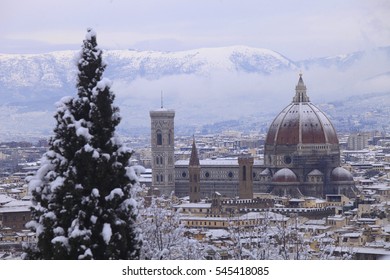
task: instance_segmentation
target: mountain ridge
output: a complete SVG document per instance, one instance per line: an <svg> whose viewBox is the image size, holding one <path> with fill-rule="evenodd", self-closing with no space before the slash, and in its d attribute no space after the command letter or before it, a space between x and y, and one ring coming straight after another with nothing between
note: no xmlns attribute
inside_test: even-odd
<svg viewBox="0 0 390 280"><path fill-rule="evenodd" d="M191 50L170 52L126 50L103 50L104 58L108 64L104 76L114 81L113 90L122 113L122 121L121 128L126 132L149 125L148 111L159 106L160 92L164 90L165 104L177 111L176 124L197 126L233 118L239 119L249 115L275 114L291 101L299 72L303 71L309 95L315 102L331 101L340 96L350 96L373 92L386 92L390 86L390 46L366 52L356 52L344 55L295 61L273 50L238 45L218 48L203 48ZM4 109L0 116L0 133L15 133L21 131L47 134L53 125L54 104L64 96L77 94L75 86L77 73L76 55L79 51L66 50L40 54L0 54L0 109Z"/></svg>

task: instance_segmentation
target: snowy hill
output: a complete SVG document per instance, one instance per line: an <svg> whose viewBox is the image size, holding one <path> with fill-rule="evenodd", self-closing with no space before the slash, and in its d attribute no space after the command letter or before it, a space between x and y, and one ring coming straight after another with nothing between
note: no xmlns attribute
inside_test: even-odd
<svg viewBox="0 0 390 280"><path fill-rule="evenodd" d="M244 117L250 115L262 115L275 113L291 101L299 71L303 71L308 93L312 100L326 101L338 97L373 92L384 92L389 89L390 55L390 47L378 49L368 52L360 52L332 57L309 59L296 62L274 51L243 46L233 46L220 48L207 48L176 52L138 51L134 50L110 50L103 52L108 65L104 75L114 81L113 89L123 116L122 127L124 131L148 127L149 123L148 111L159 106L160 92L164 92L166 106L175 109L177 113L176 124L181 125L197 125ZM20 55L16 54L0 54L0 134L14 134L18 132L50 134L53 124L54 103L64 96L75 94L76 63L75 58L78 51L62 51L43 54Z"/></svg>
<svg viewBox="0 0 390 280"><path fill-rule="evenodd" d="M162 52L127 50L113 50L105 51L104 55L109 66L106 71L115 79L133 80L140 77L150 79L157 79L165 76L185 74L209 75L214 71L239 71L269 74L279 70L290 70L298 68L292 61L271 50L251 48L242 46L221 48L208 48L177 52ZM74 82L76 70L74 61L77 51L62 51L43 54L22 55L14 54L0 54L0 89L18 87L61 88Z"/></svg>

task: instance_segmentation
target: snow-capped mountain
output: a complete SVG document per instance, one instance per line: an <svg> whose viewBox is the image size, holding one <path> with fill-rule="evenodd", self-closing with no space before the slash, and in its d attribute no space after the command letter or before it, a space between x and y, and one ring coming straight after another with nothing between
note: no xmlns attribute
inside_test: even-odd
<svg viewBox="0 0 390 280"><path fill-rule="evenodd" d="M164 76L187 74L204 75L209 75L215 70L252 72L264 74L271 74L276 71L296 69L296 65L289 59L271 50L251 48L243 46L236 46L223 48L208 48L177 52L138 51L134 50L108 50L103 53L108 64L107 73L115 79L133 80L139 78L158 79ZM61 51L43 54L22 55L14 54L0 54L0 88L28 87L51 88L63 88L74 82L76 73L75 61L78 51Z"/></svg>
<svg viewBox="0 0 390 280"><path fill-rule="evenodd" d="M288 104L293 95L298 73L303 70L308 93L312 98L322 100L347 95L371 92L383 92L389 89L390 47L377 49L367 52L359 52L338 56L294 61L272 50L237 46L217 48L206 48L176 52L141 51L133 50L104 50L104 57L108 65L104 75L114 81L113 89L123 116L122 127L147 127L149 123L148 111L159 106L160 92L164 92L166 106L177 110L177 124L192 124L196 125L269 112L276 112L282 107ZM75 85L77 72L76 61L78 51L62 51L53 53L23 55L15 54L0 54L0 133L5 133L15 130L50 133L53 123L54 103L64 96L76 94Z"/></svg>

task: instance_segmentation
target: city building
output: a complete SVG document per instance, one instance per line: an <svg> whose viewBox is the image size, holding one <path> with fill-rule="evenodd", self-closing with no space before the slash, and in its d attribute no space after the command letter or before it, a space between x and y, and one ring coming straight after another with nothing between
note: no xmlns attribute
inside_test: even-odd
<svg viewBox="0 0 390 280"><path fill-rule="evenodd" d="M368 145L370 137L369 133L353 133L355 134L351 134L348 136L347 145L348 150L362 150L368 148Z"/></svg>
<svg viewBox="0 0 390 280"><path fill-rule="evenodd" d="M279 113L269 127L264 147L264 160L256 160L239 156L232 158L200 160L200 194L202 198L209 197L216 191L228 197L242 196L246 198L252 197L248 192L244 193L242 188L253 189L252 193L270 193L280 196L300 197L305 196L324 197L328 194L342 194L352 198L357 194L353 177L349 171L341 167L339 142L335 129L327 116L311 102L306 92L306 87L300 74L292 102ZM175 164L175 192L177 196L185 196L189 194L189 176L188 172L189 160L178 160ZM152 128L152 133L156 134L156 129Z"/></svg>

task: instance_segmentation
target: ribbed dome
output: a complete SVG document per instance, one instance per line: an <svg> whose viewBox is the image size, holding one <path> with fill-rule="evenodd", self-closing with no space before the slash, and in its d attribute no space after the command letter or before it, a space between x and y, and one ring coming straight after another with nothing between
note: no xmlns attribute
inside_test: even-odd
<svg viewBox="0 0 390 280"><path fill-rule="evenodd" d="M338 140L336 132L330 121L323 112L310 102L309 98L306 94L306 87L303 82L301 74L297 87L296 85L296 94L293 99L293 102L289 105L275 118L270 127L267 135L265 145L287 145L310 144L338 144Z"/></svg>
<svg viewBox="0 0 390 280"><path fill-rule="evenodd" d="M331 174L331 180L335 182L348 181L352 181L353 183L353 177L350 172L345 169L341 167L338 167L334 168Z"/></svg>
<svg viewBox="0 0 390 280"><path fill-rule="evenodd" d="M285 183L294 182L298 182L297 177L293 171L287 168L284 168L277 171L272 178L272 182Z"/></svg>

